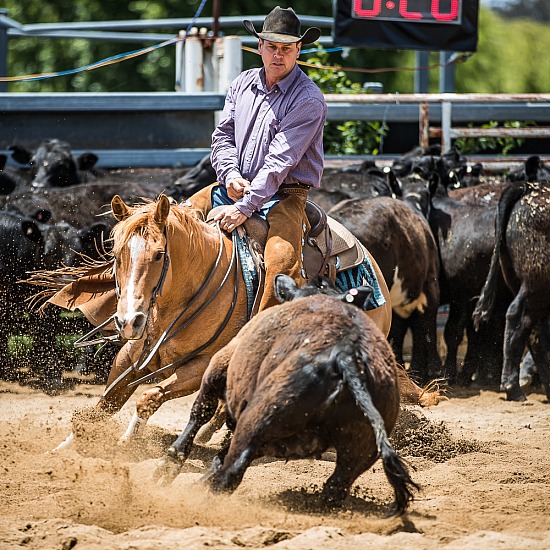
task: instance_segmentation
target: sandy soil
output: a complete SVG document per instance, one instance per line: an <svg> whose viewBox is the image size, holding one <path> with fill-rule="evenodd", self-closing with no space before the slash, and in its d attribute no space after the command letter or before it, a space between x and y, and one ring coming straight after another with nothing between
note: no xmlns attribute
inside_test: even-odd
<svg viewBox="0 0 550 550"><path fill-rule="evenodd" d="M422 488L405 517L386 517L393 496L379 463L358 479L342 510L328 511L319 508L318 490L334 468L334 454L327 453L323 460L283 461L259 460L249 468L239 489L231 497L210 495L200 481L220 441L220 433L208 444L198 445L187 466L170 487L157 485L152 476L163 452L185 426L193 397L167 403L154 415L142 440L124 447L116 444L133 411L133 398L114 419L93 427L74 422L83 431L74 446L58 454L48 453L70 433L74 417L81 420L85 411L96 403L104 387L83 382L55 397L16 383L0 382L0 550L16 548L45 549L174 550L204 548L220 549L335 550L376 549L517 550L550 548L550 406L541 393L532 393L526 403L507 403L501 394L483 389L451 393L449 401L429 410L405 409L392 441L407 460L414 479Z"/></svg>
<svg viewBox="0 0 550 550"><path fill-rule="evenodd" d="M48 454L71 430L73 413L85 411L96 402L103 386L82 383L61 395L50 396L26 386L0 381L1 480L0 487L0 548L61 549L103 549L260 548L272 547L278 550L394 548L434 549L550 549L550 408L542 394L532 392L527 403L508 403L499 392L473 390L449 395L451 399L430 410L406 409L392 439L402 455L407 457L414 479L422 488L406 517L386 517L393 496L379 463L359 478L343 509L329 512L320 509L316 491L332 471L334 456L329 452L322 459L287 462L264 460L252 464L238 490L230 497L210 495L199 481L219 442L220 435L198 447L186 468L169 487L155 484L152 477L160 456L186 423L193 397L166 403L153 417L141 442L123 448L115 444L133 410L133 399L117 416L95 430L86 429L76 445L60 453Z"/></svg>

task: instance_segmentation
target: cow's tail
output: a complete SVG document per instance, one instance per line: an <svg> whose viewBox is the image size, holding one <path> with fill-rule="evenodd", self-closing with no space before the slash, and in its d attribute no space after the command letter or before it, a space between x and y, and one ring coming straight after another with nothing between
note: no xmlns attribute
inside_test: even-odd
<svg viewBox="0 0 550 550"><path fill-rule="evenodd" d="M379 455L382 460L385 473L394 490L396 514L404 513L413 497L412 488L419 489L418 485L412 481L404 462L390 444L382 416L374 404L370 393L365 382L365 376L370 377L368 366L368 360L363 356L358 356L357 352L353 352L353 346L343 346L337 355L337 363L342 374L345 382L352 394L355 401L372 426L374 433Z"/></svg>
<svg viewBox="0 0 550 550"><path fill-rule="evenodd" d="M500 263L500 253L503 243L507 225L512 209L518 200L522 197L526 190L526 186L524 182L518 182L510 185L503 193L499 201L495 218L495 241L489 271L484 285L472 315L473 324L477 331L482 321L486 322L491 316L495 303L495 299L497 279Z"/></svg>

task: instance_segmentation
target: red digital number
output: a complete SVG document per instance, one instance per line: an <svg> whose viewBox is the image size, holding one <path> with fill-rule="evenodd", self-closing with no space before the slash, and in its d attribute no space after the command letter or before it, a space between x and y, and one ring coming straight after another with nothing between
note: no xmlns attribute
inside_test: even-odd
<svg viewBox="0 0 550 550"><path fill-rule="evenodd" d="M440 0L432 0L431 7L431 13L434 18L438 21L453 21L457 19L459 8L459 0L451 0L451 9L450 13L446 14L440 12Z"/></svg>
<svg viewBox="0 0 550 550"><path fill-rule="evenodd" d="M410 12L409 13L407 3L408 5L408 0L401 0L399 4L399 12L405 19L409 19L418 20L423 18L422 13L418 12ZM432 5L433 7L433 3L432 1Z"/></svg>
<svg viewBox="0 0 550 550"><path fill-rule="evenodd" d="M374 0L372 9L362 9L362 0L354 0L354 9L356 14L362 17L369 18L375 17L380 14L382 6L382 0Z"/></svg>
<svg viewBox="0 0 550 550"><path fill-rule="evenodd" d="M414 21L433 22L455 22L459 18L460 4L460 0L424 0L419 2L418 0L412 0L410 4L418 6L420 2L421 11L414 11L409 8L409 0L353 0L353 8L354 14L360 18L371 19L378 18L384 20L397 20L401 19ZM364 4L369 5L372 1L372 9L362 7ZM450 9L448 13L441 10ZM430 11L428 13L428 7L431 3ZM396 4L399 8L396 10Z"/></svg>

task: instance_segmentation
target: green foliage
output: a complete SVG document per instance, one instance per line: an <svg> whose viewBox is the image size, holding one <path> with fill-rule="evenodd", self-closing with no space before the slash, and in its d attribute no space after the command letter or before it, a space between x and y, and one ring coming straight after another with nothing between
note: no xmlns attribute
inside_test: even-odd
<svg viewBox="0 0 550 550"><path fill-rule="evenodd" d="M29 354L32 347L32 338L28 336L19 335L9 337L7 345L7 350L9 355L15 358L19 358L25 356Z"/></svg>
<svg viewBox="0 0 550 550"><path fill-rule="evenodd" d="M480 10L478 51L465 63L456 66L456 92L461 93L546 93L550 87L550 24L524 19L505 19L482 6ZM154 91L173 91L175 81L175 46L168 46L138 57L90 71L31 82L9 83L8 90L17 92ZM1 3L11 18L22 24L91 21L137 20L193 17L201 0L132 0L126 3L97 0L5 0ZM13 76L59 72L79 68L104 59L151 45L152 41L136 42L11 37L9 41L8 74ZM347 80L361 84L366 79L380 81L388 93L411 93L414 88L414 71L410 70L415 64L414 51L354 48L348 51L331 53L327 59L329 64L365 70L391 69L382 73L346 72ZM263 15L281 3L277 0L233 0L221 4L221 16ZM299 15L331 17L333 0L323 0L313 3L309 0L295 0L292 4ZM430 92L437 92L439 71L434 69L430 71ZM245 53L243 66L258 65L258 57ZM241 24L233 28L224 28L223 32L247 35ZM211 17L213 8L213 0L209 0L200 16ZM429 65L436 65L439 61L438 52L431 52ZM152 32L175 33L174 29L156 29ZM329 29L322 29L325 36L329 33Z"/></svg>
<svg viewBox="0 0 550 550"><path fill-rule="evenodd" d="M491 137L479 137L477 138L458 138L454 141L454 145L460 150L462 154L469 155L479 153L488 153L501 154L505 155L511 152L516 148L521 146L525 142L524 138L501 137L497 138ZM501 126L505 128L519 128L536 125L535 121L506 121ZM495 121L490 121L489 123L481 125L481 128L498 128L499 124ZM473 128L472 123L467 126Z"/></svg>
<svg viewBox="0 0 550 550"><path fill-rule="evenodd" d="M378 122L358 121L330 122L326 121L324 135L324 147L327 154L353 155L362 154L378 154L380 150L380 144L387 132L388 128L386 124ZM364 89L359 83L349 80L345 72L337 69L326 69L322 66L327 66L329 55L321 49L316 56L308 59L308 63L316 64L318 67L308 69L308 75L319 87L324 93L339 94L364 94Z"/></svg>
<svg viewBox="0 0 550 550"><path fill-rule="evenodd" d="M166 91L174 91L175 59L175 46L169 46L135 58L89 71L37 81L10 83L7 89L14 92L61 92ZM158 3L138 1L128 3L104 2L97 0L87 0L77 3L67 0L28 0L24 2L17 0L4 0L3 5L8 11L8 16L22 24L89 21L130 20L193 17L201 0L189 0L184 6L179 0L163 0ZM133 51L152 45L151 40L142 43L73 39L19 38L10 40L8 65L10 75L24 75L60 72L80 68L107 58ZM154 32L164 32L161 28Z"/></svg>
<svg viewBox="0 0 550 550"><path fill-rule="evenodd" d="M550 87L550 24L520 19L516 20L504 19L489 10L480 9L478 50L466 63L456 66L456 92L461 93L547 93Z"/></svg>

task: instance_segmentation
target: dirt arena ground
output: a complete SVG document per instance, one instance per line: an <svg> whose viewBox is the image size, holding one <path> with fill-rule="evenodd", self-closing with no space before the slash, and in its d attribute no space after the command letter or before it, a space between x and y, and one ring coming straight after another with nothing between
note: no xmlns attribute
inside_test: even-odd
<svg viewBox="0 0 550 550"><path fill-rule="evenodd" d="M104 387L83 382L56 396L16 383L0 382L0 550L18 548L64 550L162 550L199 549L353 550L366 549L525 550L550 548L550 406L542 393L532 393L526 403L506 403L503 394L483 389L449 393L450 400L428 410L405 409L392 441L408 462L413 478L422 488L405 517L386 517L393 496L379 463L359 478L342 509L329 512L321 510L316 492L334 468L334 454L326 453L323 460L283 461L259 460L249 468L240 487L231 497L210 495L199 481L218 446L220 436L196 449L186 467L170 487L155 484L153 473L166 448L185 426L194 396L167 403L154 415L142 440L130 446L116 445L133 411L133 398L116 417L93 430L86 425L75 446L56 454L48 453L70 433L73 420L96 403Z"/></svg>
<svg viewBox="0 0 550 550"><path fill-rule="evenodd" d="M193 397L168 402L154 415L141 442L126 448L115 444L131 415L133 399L117 416L94 431L86 430L75 446L57 454L47 453L70 433L73 414L94 405L103 386L82 383L55 397L16 383L0 382L1 479L0 488L0 548L145 550L267 548L280 550L429 549L550 549L550 407L542 393L532 393L526 403L507 403L499 392L479 390L451 394L449 401L429 410L406 409L394 435L394 444L407 459L414 479L422 488L408 514L400 518L386 517L393 496L379 463L360 477L341 511L321 511L315 492L333 469L334 456L328 453L322 459L287 462L264 460L252 464L238 490L230 497L210 495L199 481L220 439L201 445L171 487L155 485L152 474L165 448L186 424Z"/></svg>

